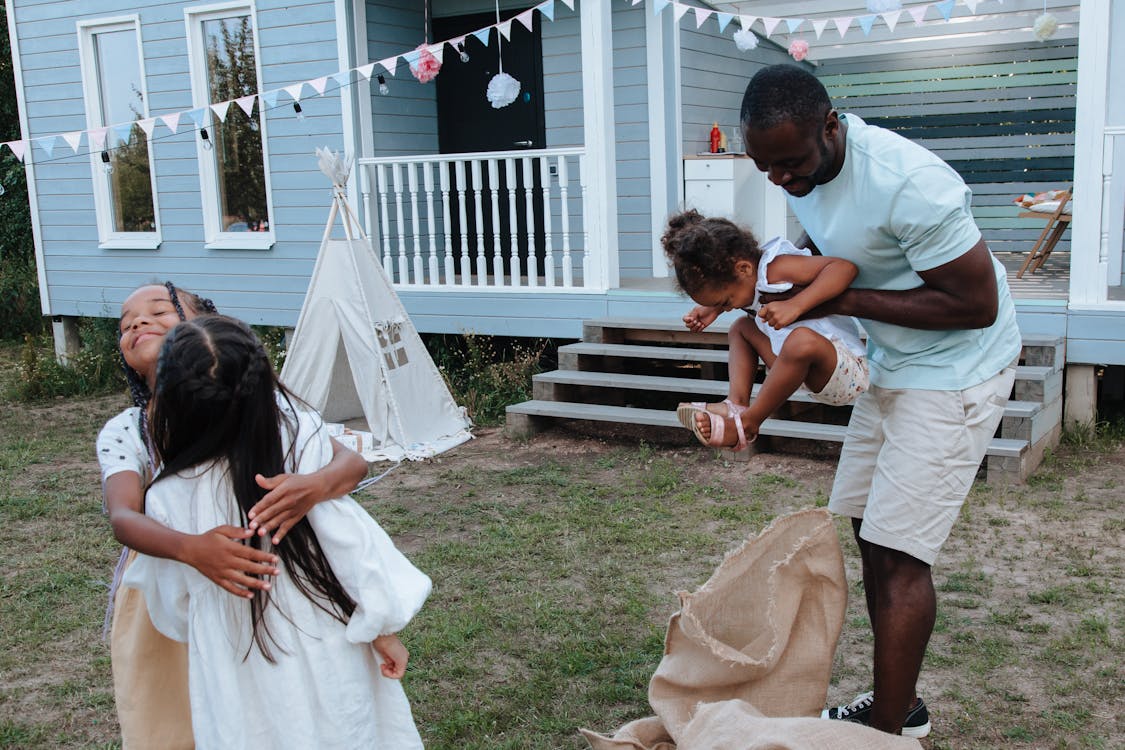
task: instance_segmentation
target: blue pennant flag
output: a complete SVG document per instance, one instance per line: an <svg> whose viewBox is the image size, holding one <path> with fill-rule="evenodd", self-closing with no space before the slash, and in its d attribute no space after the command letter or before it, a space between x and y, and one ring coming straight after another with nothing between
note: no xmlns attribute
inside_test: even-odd
<svg viewBox="0 0 1125 750"><path fill-rule="evenodd" d="M949 22L956 2L956 0L942 0L942 2L935 3L935 6L939 11L945 20Z"/></svg>
<svg viewBox="0 0 1125 750"><path fill-rule="evenodd" d="M57 136L50 136L42 138L36 139L33 141L38 144L47 155L49 158L53 155L53 151L57 142Z"/></svg>
<svg viewBox="0 0 1125 750"><path fill-rule="evenodd" d="M337 82L340 87L344 87L350 84L351 70L345 70L332 75L331 78Z"/></svg>
<svg viewBox="0 0 1125 750"><path fill-rule="evenodd" d="M730 13L724 13L720 12L716 14L720 34L724 31L726 27L733 19L734 15Z"/></svg>
<svg viewBox="0 0 1125 750"><path fill-rule="evenodd" d="M420 57L421 53L419 50L415 49L401 55L401 56L411 67L415 66Z"/></svg>
<svg viewBox="0 0 1125 750"><path fill-rule="evenodd" d="M489 42L489 38L493 27L487 27L471 33L475 37L485 46L488 46Z"/></svg>
<svg viewBox="0 0 1125 750"><path fill-rule="evenodd" d="M554 21L555 7L555 0L549 0L543 3L538 6L540 13L548 18L549 20Z"/></svg>
<svg viewBox="0 0 1125 750"><path fill-rule="evenodd" d="M670 4L671 0L654 0L653 5L654 15L658 15Z"/></svg>
<svg viewBox="0 0 1125 750"><path fill-rule="evenodd" d="M270 109L276 107L280 92L279 88L278 89L263 92L259 95L261 101L265 103L266 107Z"/></svg>
<svg viewBox="0 0 1125 750"><path fill-rule="evenodd" d="M118 141L127 144L130 142L133 126L132 122L124 124L117 125L112 128L114 143Z"/></svg>
<svg viewBox="0 0 1125 750"><path fill-rule="evenodd" d="M190 110L185 113L195 126L196 129L200 129L204 126L204 122L210 109L204 108L198 108L196 109Z"/></svg>
<svg viewBox="0 0 1125 750"><path fill-rule="evenodd" d="M796 18L786 18L786 23L790 34L794 33L801 25L804 21L804 19Z"/></svg>
<svg viewBox="0 0 1125 750"><path fill-rule="evenodd" d="M858 18L857 20L863 31L866 36L870 34L873 24L876 19L876 15L866 15Z"/></svg>

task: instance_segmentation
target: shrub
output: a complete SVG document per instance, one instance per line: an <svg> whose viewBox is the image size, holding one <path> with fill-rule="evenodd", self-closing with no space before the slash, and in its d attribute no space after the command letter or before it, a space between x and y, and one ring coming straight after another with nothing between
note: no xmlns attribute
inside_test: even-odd
<svg viewBox="0 0 1125 750"><path fill-rule="evenodd" d="M118 345L119 334L117 320L113 318L81 318L78 325L81 348L66 366L60 365L55 358L52 338L48 335L26 333L16 382L11 385L12 396L22 401L35 401L64 396L97 394L125 388Z"/></svg>

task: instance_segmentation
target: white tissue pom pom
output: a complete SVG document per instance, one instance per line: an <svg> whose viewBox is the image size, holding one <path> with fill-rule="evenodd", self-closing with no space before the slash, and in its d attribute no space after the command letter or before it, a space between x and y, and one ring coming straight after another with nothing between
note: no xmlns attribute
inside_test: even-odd
<svg viewBox="0 0 1125 750"><path fill-rule="evenodd" d="M901 10L903 6L900 0L867 0L866 6L869 13L881 13L898 10Z"/></svg>
<svg viewBox="0 0 1125 750"><path fill-rule="evenodd" d="M1035 20L1033 27L1034 34L1039 41L1045 41L1054 35L1058 28L1058 21L1056 17L1049 13L1044 13Z"/></svg>
<svg viewBox="0 0 1125 750"><path fill-rule="evenodd" d="M758 46L758 39L754 32L749 29L743 29L733 34L733 38L738 49L743 52L751 50Z"/></svg>
<svg viewBox="0 0 1125 750"><path fill-rule="evenodd" d="M498 109L510 105L517 97L520 91L520 83L511 76L505 73L499 73L492 78L487 87L486 95L493 108Z"/></svg>

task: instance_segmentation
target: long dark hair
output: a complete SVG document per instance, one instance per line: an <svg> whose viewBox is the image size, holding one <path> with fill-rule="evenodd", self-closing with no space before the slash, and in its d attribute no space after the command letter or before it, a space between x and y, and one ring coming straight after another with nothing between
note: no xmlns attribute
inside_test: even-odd
<svg viewBox="0 0 1125 750"><path fill-rule="evenodd" d="M248 512L266 493L254 480L256 472L268 476L295 470L296 423L278 406L278 392L292 405L291 395L278 382L262 344L245 323L225 316L209 315L180 323L167 334L158 359L155 395L152 410L151 433L156 457L164 465L152 484L194 466L224 461L244 526ZM335 576L307 519L303 519L289 531L283 543L274 549L299 590L312 602L342 622L348 621L356 606ZM253 639L267 660L274 661L269 644L273 639L263 616L270 601L269 592L254 590L251 602ZM248 542L260 550L267 542L256 534ZM282 429L291 436L289 452L283 452Z"/></svg>
<svg viewBox="0 0 1125 750"><path fill-rule="evenodd" d="M748 260L757 267L761 258L761 249L752 233L725 218L704 216L693 209L672 215L661 241L665 252L673 265L679 287L690 296L710 286L727 284L735 280L735 265L740 260Z"/></svg>

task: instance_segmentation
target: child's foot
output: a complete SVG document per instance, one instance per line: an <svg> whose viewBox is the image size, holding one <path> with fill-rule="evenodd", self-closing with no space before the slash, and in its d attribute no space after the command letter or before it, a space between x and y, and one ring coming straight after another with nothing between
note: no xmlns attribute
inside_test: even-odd
<svg viewBox="0 0 1125 750"><path fill-rule="evenodd" d="M724 417L733 417L742 413L748 406L736 404L728 398L721 402L710 403L702 402L684 402L679 404L677 408L677 416L681 424L687 429L693 430L692 423L699 412L706 411Z"/></svg>
<svg viewBox="0 0 1125 750"><path fill-rule="evenodd" d="M721 415L705 409L695 411L692 423L692 433L705 445L711 447L725 447L740 451L756 439L758 426L754 425L748 430L742 419L741 414L745 406L738 413L732 416Z"/></svg>

